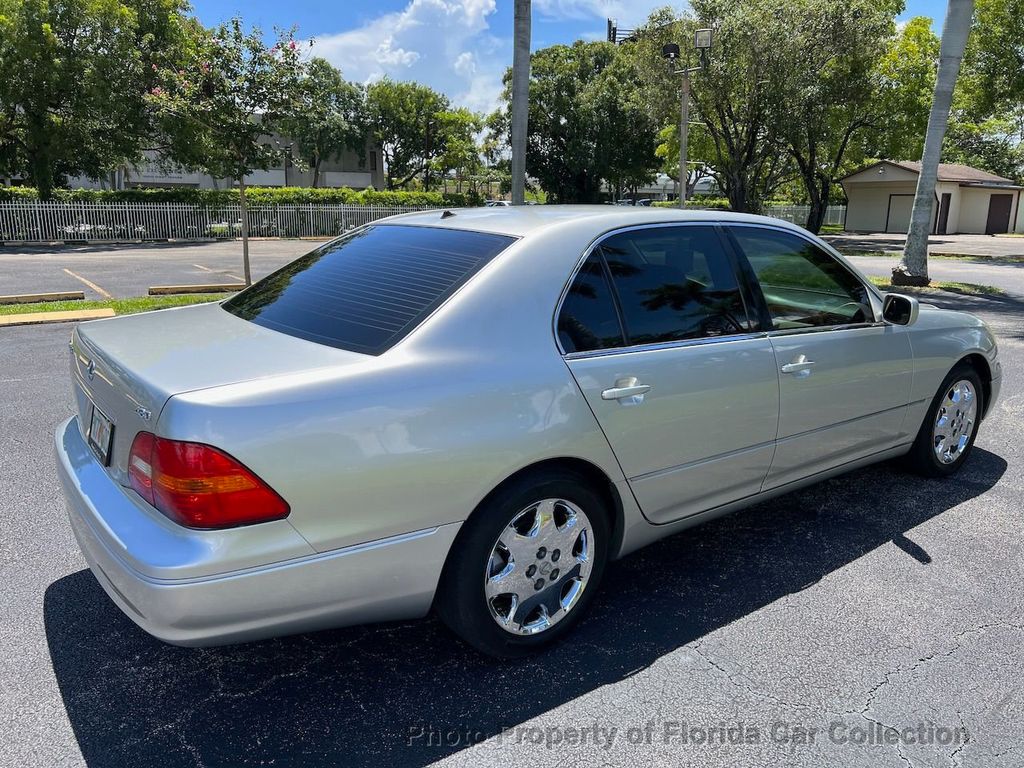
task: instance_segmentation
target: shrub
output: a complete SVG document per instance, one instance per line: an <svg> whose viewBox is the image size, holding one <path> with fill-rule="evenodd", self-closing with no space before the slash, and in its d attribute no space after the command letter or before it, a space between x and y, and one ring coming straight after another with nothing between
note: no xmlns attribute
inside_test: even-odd
<svg viewBox="0 0 1024 768"><path fill-rule="evenodd" d="M687 207L699 209L729 210L729 203L727 198L698 195L687 199ZM659 207L675 208L678 207L678 201L656 201L652 204Z"/></svg>
<svg viewBox="0 0 1024 768"><path fill-rule="evenodd" d="M349 188L303 188L249 187L247 191L247 200L252 204L288 205L297 204L334 204L412 206L450 206L457 207L480 204L479 195L468 194L415 191L380 191L372 189L356 190ZM75 201L98 202L169 202L216 206L238 202L238 189L219 189L171 188L164 189L91 190L83 189L72 190L62 189L54 190L54 200L61 202ZM36 189L29 187L0 188L0 202L38 200Z"/></svg>

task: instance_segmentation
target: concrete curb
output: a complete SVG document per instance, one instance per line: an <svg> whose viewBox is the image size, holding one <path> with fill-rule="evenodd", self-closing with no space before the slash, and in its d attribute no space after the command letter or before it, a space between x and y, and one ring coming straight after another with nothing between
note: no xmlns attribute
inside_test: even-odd
<svg viewBox="0 0 1024 768"><path fill-rule="evenodd" d="M72 291L68 292L56 292L29 294L7 295L0 296L0 305L4 305L47 302L78 300L84 300L84 292L80 291Z"/></svg>
<svg viewBox="0 0 1024 768"><path fill-rule="evenodd" d="M0 327L68 322L114 317L116 313L112 308L97 309L26 313L7 315L0 315Z"/></svg>
<svg viewBox="0 0 1024 768"><path fill-rule="evenodd" d="M152 296L184 294L214 293L223 292L235 292L243 290L246 286L242 283L234 283L230 284L175 285L159 286L150 286L147 293Z"/></svg>

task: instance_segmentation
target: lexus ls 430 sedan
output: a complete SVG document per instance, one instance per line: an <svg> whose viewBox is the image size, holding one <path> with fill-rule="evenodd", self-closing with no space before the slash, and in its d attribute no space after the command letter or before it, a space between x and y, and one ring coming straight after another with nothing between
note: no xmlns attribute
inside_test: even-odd
<svg viewBox="0 0 1024 768"><path fill-rule="evenodd" d="M174 645L219 644L356 623L421 617L432 609L472 646L498 656L519 656L568 632L594 599L606 562L700 521L872 462L898 457L926 476L952 475L962 466L1001 387L996 341L984 323L972 316L918 304L914 298L881 293L829 246L795 226L754 216L644 208L533 207L420 212L379 221L325 244L224 302L80 324L70 345L77 414L56 429L56 450L73 528L87 561L110 598L144 630Z"/></svg>

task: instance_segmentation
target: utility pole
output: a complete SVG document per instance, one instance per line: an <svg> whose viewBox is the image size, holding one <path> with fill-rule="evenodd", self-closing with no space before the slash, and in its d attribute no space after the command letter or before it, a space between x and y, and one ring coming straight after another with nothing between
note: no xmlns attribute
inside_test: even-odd
<svg viewBox="0 0 1024 768"><path fill-rule="evenodd" d="M511 177L512 205L523 205L525 201L526 151L528 123L531 29L531 0L515 0L514 15L514 39L511 118Z"/></svg>

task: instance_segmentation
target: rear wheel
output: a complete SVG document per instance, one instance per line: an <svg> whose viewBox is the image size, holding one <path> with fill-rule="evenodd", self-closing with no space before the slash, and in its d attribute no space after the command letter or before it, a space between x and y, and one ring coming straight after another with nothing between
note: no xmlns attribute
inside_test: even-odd
<svg viewBox="0 0 1024 768"><path fill-rule="evenodd" d="M603 498L588 487L584 478L571 473L545 471L517 479L487 500L464 525L452 549L437 592L436 607L443 621L467 642L489 655L508 658L521 657L561 637L578 621L593 599L608 556L609 512Z"/></svg>
<svg viewBox="0 0 1024 768"><path fill-rule="evenodd" d="M956 366L947 376L933 399L926 417L908 457L911 468L920 474L935 477L948 476L958 471L973 448L983 408L983 389L980 377L973 367L963 363Z"/></svg>

